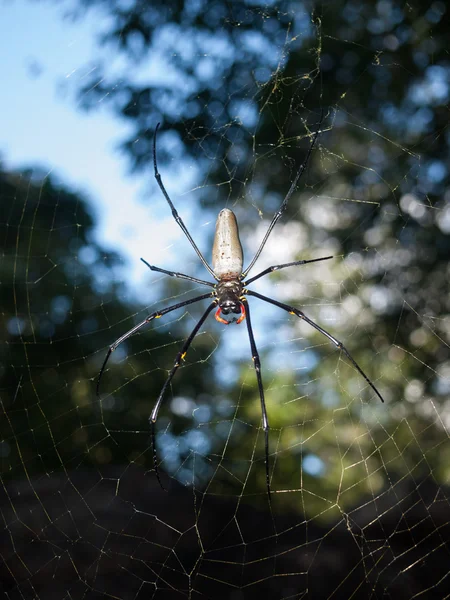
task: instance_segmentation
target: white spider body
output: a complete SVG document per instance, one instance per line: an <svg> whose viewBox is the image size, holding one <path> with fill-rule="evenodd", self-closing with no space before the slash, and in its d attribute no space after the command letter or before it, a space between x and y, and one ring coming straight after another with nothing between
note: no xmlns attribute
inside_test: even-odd
<svg viewBox="0 0 450 600"><path fill-rule="evenodd" d="M239 280L243 269L243 253L240 241L237 222L235 214L229 209L223 209L219 214L217 219L212 254L212 265L215 276L221 281L232 280Z"/></svg>

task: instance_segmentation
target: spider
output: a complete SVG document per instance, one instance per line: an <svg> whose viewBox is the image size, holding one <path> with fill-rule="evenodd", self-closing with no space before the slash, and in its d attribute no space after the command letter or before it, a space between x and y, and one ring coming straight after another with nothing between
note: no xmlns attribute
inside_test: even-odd
<svg viewBox="0 0 450 600"><path fill-rule="evenodd" d="M243 253L239 237L237 221L233 212L229 209L221 210L217 219L212 254L212 269L195 243L167 193L157 166L156 143L160 122L156 127L153 142L153 156L154 176L172 212L173 216L194 249L203 265L216 282L206 281L181 273L160 268L150 264L142 258L140 259L150 270L211 287L212 291L162 309L155 311L116 340L109 348L98 376L96 391L99 398L101 380L111 353L121 344L153 320L173 311L206 299L213 298L176 356L174 364L162 388L149 418L151 433L155 474L161 487L164 489L159 475L155 437L155 427L158 415L165 393L201 326L214 308L216 320L226 325L233 323L239 324L246 321L252 357L258 385L262 417L262 426L265 438L265 464L267 492L270 501L269 440L269 423L262 380L260 359L255 342L251 321L251 314L247 296L252 296L275 306L305 321L323 335L341 351L365 380L382 402L384 402L382 395L352 357L344 345L332 335L309 318L299 309L248 289L249 284L274 271L290 267L327 260L334 258L330 256L308 260L302 260L271 266L250 278L246 279L261 253L274 227L285 211L310 158L320 130L321 118L318 128L314 134L304 162L300 166L292 183L280 207L273 217L266 233L256 253L248 266L243 270Z"/></svg>

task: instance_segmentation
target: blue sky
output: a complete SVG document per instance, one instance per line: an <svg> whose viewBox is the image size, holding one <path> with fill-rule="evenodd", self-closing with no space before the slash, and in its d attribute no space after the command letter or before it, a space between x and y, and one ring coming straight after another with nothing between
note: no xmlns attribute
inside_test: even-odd
<svg viewBox="0 0 450 600"><path fill-rule="evenodd" d="M127 173L127 159L117 148L127 130L105 107L87 114L78 109L74 92L86 72L91 60L100 56L95 37L102 28L102 14L90 10L84 19L74 22L64 18L64 12L54 4L18 1L1 3L0 38L0 55L8 59L0 61L0 78L5 84L0 95L1 132L0 137L0 155L7 168L14 169L32 165L40 166L67 185L87 196L98 220L97 241L119 252L124 258L124 274L134 289L143 281L148 281L149 273L138 259L142 256L156 265L175 267L178 252L185 256L188 251L182 235L161 195L155 188L152 171L135 177ZM175 197L183 191L183 183L189 185L187 180L178 178L176 184L172 180L167 186ZM189 224L191 215L183 210L183 216ZM205 226L214 224L200 223Z"/></svg>

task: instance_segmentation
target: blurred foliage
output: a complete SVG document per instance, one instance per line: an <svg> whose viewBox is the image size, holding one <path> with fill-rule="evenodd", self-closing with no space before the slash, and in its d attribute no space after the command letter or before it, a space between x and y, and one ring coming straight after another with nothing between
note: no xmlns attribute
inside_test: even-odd
<svg viewBox="0 0 450 600"><path fill-rule="evenodd" d="M206 2L118 1L82 0L70 7L79 18L87 8L97 7L109 16L99 41L110 53L124 58L125 69L111 69L108 60L93 65L78 91L80 104L89 111L105 105L131 126L122 147L135 170L149 168L155 124L162 121L158 157L165 173L190 157L205 171L198 190L204 208L238 206L243 238L253 236L259 214L268 220L286 193L318 127L322 131L297 194L292 198L284 222L298 222L304 237L297 258L319 257L327 247L337 258L313 290L311 271L274 273L274 293L285 290L284 300L300 305L305 297L288 281L301 278L302 292L326 303L306 312L342 340L388 401L378 407L358 376L316 332L289 318L298 340L286 350L295 353L302 344L311 348L316 361L303 378L288 368L268 369L274 350L262 352L263 375L267 390L274 489L302 489L302 509L318 515L338 505L346 506L404 476L433 472L438 481L448 481L447 404L450 365L449 336L448 258L450 254L448 101L450 74L448 54L449 13L444 3L357 2L260 4L238 0ZM121 301L114 270L118 259L95 246L89 233L94 225L81 201L50 181L35 186L16 174L4 175L1 193L2 226L6 233L5 289L5 327L15 320L22 332L9 334L4 374L11 413L17 420L10 433L37 463L44 448L64 454L63 465L102 453L103 460L137 460L149 465L147 416L178 347L173 341L187 334L183 323L164 335L155 328L130 340L128 359L111 365L104 385L115 392L108 413L94 400L93 383L107 345L143 317ZM203 356L178 374L175 385L196 407L203 392L211 407L210 424L197 423L197 431L210 432L211 448L195 458L197 475L211 491L240 493L252 464L246 490L264 492L263 438L259 429L260 407L254 373L243 365L240 379L220 384L214 374L214 341L202 337L198 343ZM189 456L189 420L173 416L171 432L161 436L169 470L177 476ZM166 77L133 75L133 69L159 59L166 67ZM326 305L344 307L337 324L325 325ZM168 281L166 295L184 299L185 285ZM79 249L88 246L96 258L87 265L77 259ZM65 316L51 317L61 297L68 299ZM298 505L297 494L283 494L283 501ZM229 417L232 427L229 441L223 427ZM217 397L225 399L225 413L218 409ZM267 317L267 332L278 325ZM341 285L325 286L332 277ZM162 416L161 431L169 424ZM48 444L37 443L41 434Z"/></svg>
<svg viewBox="0 0 450 600"><path fill-rule="evenodd" d="M116 282L120 279L121 262L118 256L101 248L93 239L94 220L84 199L37 170L20 172L0 172L0 235L2 251L1 270L1 328L5 333L0 347L2 420L1 427L3 476L19 477L25 471L29 474L72 468L82 464L136 461L151 465L148 416L164 380L167 367L174 358L178 344L171 334L155 327L144 328L133 339L133 353L126 359L126 343L113 355L102 383L101 399L96 398L95 385L108 345L155 308L134 307L123 298L124 288ZM191 369L187 390L199 389L207 379L208 365L202 366L202 371Z"/></svg>

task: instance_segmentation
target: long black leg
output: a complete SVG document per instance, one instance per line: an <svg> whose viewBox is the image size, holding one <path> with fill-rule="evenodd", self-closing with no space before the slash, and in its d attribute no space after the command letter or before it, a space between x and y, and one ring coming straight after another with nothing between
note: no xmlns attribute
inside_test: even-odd
<svg viewBox="0 0 450 600"><path fill-rule="evenodd" d="M252 355L252 358L256 373L261 405L262 421L263 429L265 437L265 455L266 477L266 482L269 500L270 500L270 492L269 459L269 424L267 414L261 374L261 368L259 355L256 346L251 321L249 305L246 299L244 297L242 301L246 306L246 320Z"/></svg>
<svg viewBox="0 0 450 600"><path fill-rule="evenodd" d="M169 374L165 382L152 411L149 420L151 427L151 432L153 452L153 459L155 471L160 486L164 489L159 476L155 438L155 425L160 407L167 388L168 387L186 354L193 340L197 334L201 326L217 303L215 300L208 307L194 328L181 349L178 353L175 360L174 365Z"/></svg>
<svg viewBox="0 0 450 600"><path fill-rule="evenodd" d="M246 294L256 297L264 301L274 305L302 319L311 325L315 329L328 338L335 346L341 350L373 390L382 402L384 402L384 400L380 393L375 386L359 366L342 343L335 338L333 336L310 319L300 310L296 308L249 290L245 290Z"/></svg>
<svg viewBox="0 0 450 600"><path fill-rule="evenodd" d="M296 261L279 265L276 265L269 267L255 276L244 282L245 286L266 275L274 271L282 269L287 267L300 265L326 260L333 258L333 256L328 256L326 257L308 260L304 260Z"/></svg>
<svg viewBox="0 0 450 600"><path fill-rule="evenodd" d="M321 125L323 118L323 112L322 110L318 128L315 133L305 159L298 171L291 186L280 207L274 216L262 241L258 250L249 265L242 274L242 278L245 278L252 268L259 257L263 249L272 230L277 222L281 217L286 209L289 201L296 188L299 181L305 170L319 134Z"/></svg>
<svg viewBox="0 0 450 600"><path fill-rule="evenodd" d="M193 282L202 284L211 287L215 287L214 283L203 280L187 275L177 272L170 271L151 265L145 260L141 257L141 261L153 271L159 272L176 278L185 279Z"/></svg>
<svg viewBox="0 0 450 600"><path fill-rule="evenodd" d="M156 138L160 123L158 123L155 130L153 145L154 176L162 192L172 211L172 215L184 233L199 257L202 263L208 271L216 280L218 279L193 240L180 216L174 206L164 186L157 166L156 147Z"/></svg>
<svg viewBox="0 0 450 600"><path fill-rule="evenodd" d="M109 348L99 374L97 381L96 391L98 398L99 396L100 383L107 363L111 354L119 345L130 337L145 325L153 320L153 319L158 318L172 311L213 296L213 293L207 293L185 301L155 312L149 315L141 322L135 326L115 341Z"/></svg>

